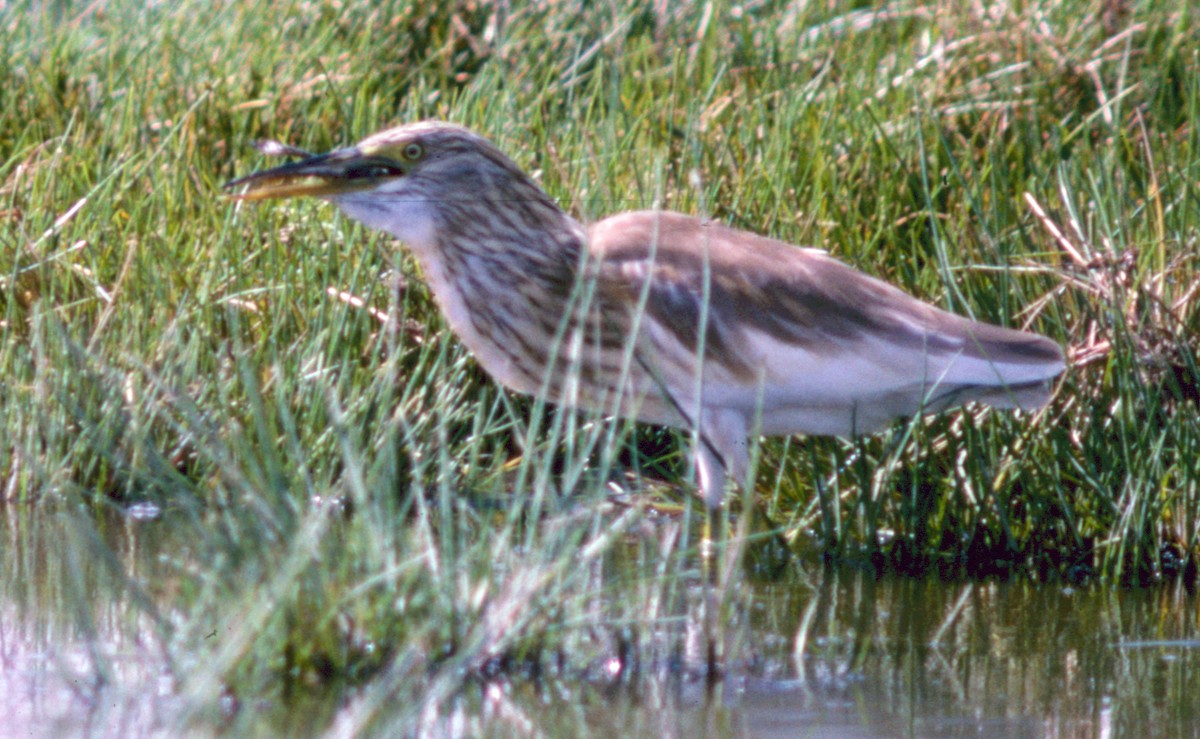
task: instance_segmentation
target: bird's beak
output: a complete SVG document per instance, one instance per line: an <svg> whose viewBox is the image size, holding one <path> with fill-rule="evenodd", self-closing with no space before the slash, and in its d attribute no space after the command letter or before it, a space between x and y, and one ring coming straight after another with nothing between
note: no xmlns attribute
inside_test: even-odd
<svg viewBox="0 0 1200 739"><path fill-rule="evenodd" d="M404 171L397 163L384 157L370 156L354 146L325 154L310 156L299 161L257 172L227 182L223 187L232 199L250 201L308 196L335 196L374 188L383 180L404 175Z"/></svg>

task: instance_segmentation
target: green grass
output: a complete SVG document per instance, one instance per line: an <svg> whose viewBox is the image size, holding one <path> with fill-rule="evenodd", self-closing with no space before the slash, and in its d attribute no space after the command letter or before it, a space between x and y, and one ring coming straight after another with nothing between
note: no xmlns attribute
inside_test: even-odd
<svg viewBox="0 0 1200 739"><path fill-rule="evenodd" d="M1145 583L1195 574L1200 540L1198 177L1197 11L1188 3L895 4L890 12L802 3L694 4L659 15L637 3L524 5L499 15L489 4L172 3L115 2L10 5L0 13L0 341L0 488L8 500L115 508L153 500L182 531L171 610L153 622L201 717L223 688L246 698L336 682L361 688L346 721L377 728L384 702L407 700L397 727L433 720L471 676L513 671L585 673L590 662L629 643L650 662L670 659L694 610L700 516L673 433L558 411L496 389L448 333L410 257L316 202L247 207L220 198L220 183L263 164L250 145L261 137L322 151L400 121L446 117L487 134L582 219L634 208L672 207L829 252L951 311L1047 333L1067 347L1073 362L1046 411L1021 417L975 409L905 425L869 440L775 439L761 445L755 494L770 523L732 511L758 544L783 542L805 562L821 557L907 573ZM751 546L749 577L779 572L778 557Z"/></svg>

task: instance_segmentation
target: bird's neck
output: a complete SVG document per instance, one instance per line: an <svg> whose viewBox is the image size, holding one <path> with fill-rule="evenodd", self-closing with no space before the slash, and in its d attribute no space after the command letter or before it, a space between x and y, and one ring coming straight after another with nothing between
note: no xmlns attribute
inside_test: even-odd
<svg viewBox="0 0 1200 739"><path fill-rule="evenodd" d="M584 249L585 232L580 223L567 214L531 180L522 175L497 184L482 176L471 188L414 187L382 198L383 193L349 194L331 198L346 214L370 227L388 232L414 251L422 262L433 260L480 260L504 259L515 265L527 260L538 262L545 260L557 264L576 265Z"/></svg>
<svg viewBox="0 0 1200 739"><path fill-rule="evenodd" d="M517 180L508 180L496 186L484 179L477 188L447 193L434 204L432 229L411 235L424 238L432 235L436 243L430 244L447 260L460 259L475 263L478 269L490 263L519 271L529 268L528 279L534 279L548 269L574 270L584 249L584 229L531 180L522 176ZM416 251L423 248L410 241Z"/></svg>
<svg viewBox="0 0 1200 739"><path fill-rule="evenodd" d="M500 189L479 188L405 205L404 218L392 218L381 226L405 242L420 262L423 274L451 328L498 382L522 392L535 393L541 388L560 320L570 313L585 244L583 228L530 181L522 191L509 187L504 198L495 195Z"/></svg>

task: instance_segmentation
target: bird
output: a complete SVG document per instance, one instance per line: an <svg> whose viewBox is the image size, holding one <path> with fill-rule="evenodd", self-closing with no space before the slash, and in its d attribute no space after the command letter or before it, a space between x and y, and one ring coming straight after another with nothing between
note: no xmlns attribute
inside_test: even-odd
<svg viewBox="0 0 1200 739"><path fill-rule="evenodd" d="M751 442L761 436L815 435L848 436L875 433L899 419L940 412L974 401L1004 409L1036 410L1046 404L1066 362L1059 344L1044 335L970 320L940 309L813 248L801 247L699 217L656 209L619 213L586 225L568 213L507 155L477 132L445 121L421 121L383 130L351 146L316 155L276 143L274 152L300 158L229 181L223 188L240 202L312 196L331 202L352 219L392 235L411 251L449 327L491 377L501 386L557 404L684 430L691 434L697 489L711 514L719 508L730 486L748 486Z"/></svg>

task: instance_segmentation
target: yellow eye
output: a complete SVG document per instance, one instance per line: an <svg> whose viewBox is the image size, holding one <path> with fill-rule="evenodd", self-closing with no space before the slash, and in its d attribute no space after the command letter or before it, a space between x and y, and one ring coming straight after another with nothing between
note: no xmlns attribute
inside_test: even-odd
<svg viewBox="0 0 1200 739"><path fill-rule="evenodd" d="M405 158L411 161L415 161L421 157L423 153L423 148L419 143L413 142L406 145L403 150L403 154Z"/></svg>

